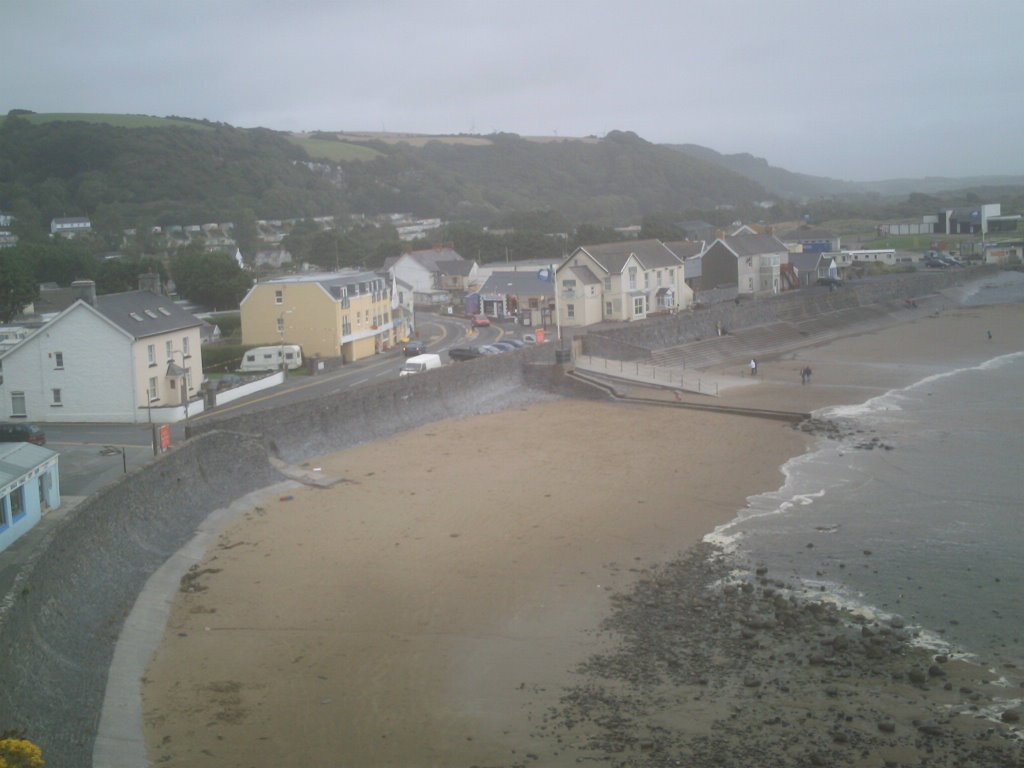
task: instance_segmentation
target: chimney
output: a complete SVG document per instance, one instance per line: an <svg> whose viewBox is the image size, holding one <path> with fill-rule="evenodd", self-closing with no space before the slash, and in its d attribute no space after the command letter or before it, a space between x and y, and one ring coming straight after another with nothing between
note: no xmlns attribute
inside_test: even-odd
<svg viewBox="0 0 1024 768"><path fill-rule="evenodd" d="M148 291L158 296L162 294L161 285L160 273L150 272L138 276L138 285L140 291Z"/></svg>
<svg viewBox="0 0 1024 768"><path fill-rule="evenodd" d="M76 300L80 299L94 307L96 306L96 289L95 282L91 280L76 280L71 283L71 287Z"/></svg>

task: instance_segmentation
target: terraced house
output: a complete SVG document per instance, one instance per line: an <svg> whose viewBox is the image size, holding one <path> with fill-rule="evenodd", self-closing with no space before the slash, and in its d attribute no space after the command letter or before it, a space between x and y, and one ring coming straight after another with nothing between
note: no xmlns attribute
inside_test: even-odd
<svg viewBox="0 0 1024 768"><path fill-rule="evenodd" d="M559 321L562 326L586 326L601 322L639 320L652 314L673 312L688 306L693 302L693 292L684 280L683 260L659 240L628 241L578 247L556 270Z"/></svg>
<svg viewBox="0 0 1024 768"><path fill-rule="evenodd" d="M343 270L336 272L288 276L256 283L243 299L240 306L243 343L247 345L299 344L305 357L343 358L349 362L369 357L394 345L408 330L394 311L392 291L385 277L373 272Z"/></svg>

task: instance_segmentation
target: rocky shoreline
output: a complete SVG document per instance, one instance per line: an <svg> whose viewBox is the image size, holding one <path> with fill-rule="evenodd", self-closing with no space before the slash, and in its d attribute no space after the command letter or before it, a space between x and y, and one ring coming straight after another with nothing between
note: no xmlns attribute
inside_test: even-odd
<svg viewBox="0 0 1024 768"><path fill-rule="evenodd" d="M628 593L615 596L612 613L600 628L618 638L615 650L589 658L579 669L581 683L564 692L559 705L537 718L536 738L557 745L561 759L575 754L575 762L627 766L769 766L780 768L812 766L912 766L1002 768L1024 765L1024 732L1019 725L1024 673L1013 668L997 673L913 645L914 634L897 618L881 622L797 595L787 584L773 580L763 567L739 577L732 560L710 544L701 544L674 562L649 571Z"/></svg>

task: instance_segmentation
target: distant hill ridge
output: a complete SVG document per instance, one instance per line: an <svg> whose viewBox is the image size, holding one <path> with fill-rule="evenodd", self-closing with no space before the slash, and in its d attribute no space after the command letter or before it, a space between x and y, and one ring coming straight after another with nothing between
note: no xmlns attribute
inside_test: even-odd
<svg viewBox="0 0 1024 768"><path fill-rule="evenodd" d="M259 128L246 129L195 118L105 114L39 114L16 109L0 120L0 210L39 219L40 227L56 215L87 215L109 225L228 219L244 209L263 219L335 214L401 212L486 223L512 211L555 210L574 222L623 223L646 215L749 206L764 200L867 193L902 194L982 186L1024 184L1024 177L910 180L858 183L792 173L749 154L725 155L698 145L658 145L627 131L612 131L604 137L523 137L513 134L439 136L361 132L292 133Z"/></svg>

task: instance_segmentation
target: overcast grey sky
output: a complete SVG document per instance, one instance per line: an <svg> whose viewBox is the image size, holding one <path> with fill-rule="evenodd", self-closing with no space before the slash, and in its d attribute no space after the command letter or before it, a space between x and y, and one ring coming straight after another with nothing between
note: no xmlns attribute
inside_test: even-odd
<svg viewBox="0 0 1024 768"><path fill-rule="evenodd" d="M186 116L282 130L379 130L428 133L514 132L522 135L601 136L612 130L630 130L653 142L702 144L724 153L748 152L789 170L856 181L922 175L1024 174L1024 51L1024 4L1018 0L763 0L617 0L506 0L1 0L0 112L19 107L41 112L107 112Z"/></svg>

